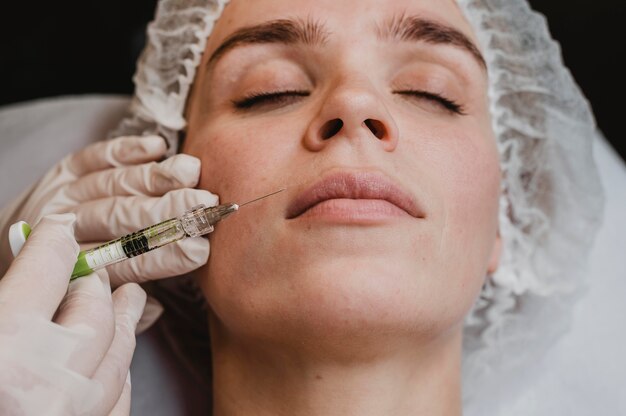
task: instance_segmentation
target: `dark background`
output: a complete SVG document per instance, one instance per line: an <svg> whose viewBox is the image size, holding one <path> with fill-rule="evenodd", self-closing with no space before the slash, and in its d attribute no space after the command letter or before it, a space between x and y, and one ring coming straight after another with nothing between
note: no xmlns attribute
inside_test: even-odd
<svg viewBox="0 0 626 416"><path fill-rule="evenodd" d="M131 79L137 57L142 48L146 23L152 18L156 0L127 0L87 1L68 0L59 1L12 2L10 11L3 4L0 16L0 105L32 99L66 94L103 93L131 94L133 89ZM618 128L619 118L624 111L625 89L623 80L626 72L620 63L624 58L626 36L622 28L626 25L626 0L530 0L532 6L547 16L553 36L561 43L566 64L592 104L600 128L622 156L626 160L626 145Z"/></svg>

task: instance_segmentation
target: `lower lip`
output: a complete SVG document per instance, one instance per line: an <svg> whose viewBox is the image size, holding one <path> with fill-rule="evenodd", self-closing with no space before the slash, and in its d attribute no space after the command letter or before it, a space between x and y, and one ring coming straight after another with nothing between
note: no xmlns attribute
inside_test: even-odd
<svg viewBox="0 0 626 416"><path fill-rule="evenodd" d="M374 223L396 218L406 217L410 215L407 212L395 205L385 200L375 199L330 199L319 203L309 209L294 219L301 218L325 220L326 221L345 223Z"/></svg>

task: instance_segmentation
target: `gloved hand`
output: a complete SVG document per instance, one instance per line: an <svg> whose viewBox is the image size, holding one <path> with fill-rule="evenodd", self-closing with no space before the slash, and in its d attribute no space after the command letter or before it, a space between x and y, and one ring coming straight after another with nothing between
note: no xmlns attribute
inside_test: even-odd
<svg viewBox="0 0 626 416"><path fill-rule="evenodd" d="M135 283L124 284L112 293L106 272L100 271L68 283L79 249L73 234L74 214L46 216L33 230L32 234L4 277L0 281L0 415L128 415L130 411L130 377L129 368L135 345L135 327L142 313L146 296L144 291Z"/></svg>
<svg viewBox="0 0 626 416"><path fill-rule="evenodd" d="M200 171L200 161L194 157L182 154L174 156L159 163L153 162L162 158L166 150L165 140L157 136L125 137L95 143L65 158L55 166L25 195L5 208L0 214L0 275L5 271L12 258L7 239L8 230L11 224L22 219L34 225L42 216L53 213L73 212L77 215L76 239L84 250L156 223L182 214L191 207L200 204L212 206L218 203L218 198L207 191L192 189L198 183ZM198 268L207 261L209 253L208 239L198 237L185 239L141 256L107 267L113 289L126 282L141 282L184 274Z"/></svg>

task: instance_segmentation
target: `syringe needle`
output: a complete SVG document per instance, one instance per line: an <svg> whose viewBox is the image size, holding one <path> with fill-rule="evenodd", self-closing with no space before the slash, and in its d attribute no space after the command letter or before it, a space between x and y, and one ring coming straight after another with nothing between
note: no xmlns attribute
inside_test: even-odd
<svg viewBox="0 0 626 416"><path fill-rule="evenodd" d="M282 189L255 199L249 201L242 204L239 204L239 208L243 207L244 206L257 201L268 197L284 191L286 190L286 188L282 188Z"/></svg>

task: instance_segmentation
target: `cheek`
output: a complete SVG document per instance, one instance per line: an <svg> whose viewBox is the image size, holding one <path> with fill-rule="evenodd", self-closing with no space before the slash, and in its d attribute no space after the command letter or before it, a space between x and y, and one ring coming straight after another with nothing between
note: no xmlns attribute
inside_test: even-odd
<svg viewBox="0 0 626 416"><path fill-rule="evenodd" d="M294 136L297 126L287 123L255 122L253 126L241 120L235 124L222 120L217 120L199 129L190 128L184 151L199 158L203 164L198 188L208 190L218 195L221 203L243 203L278 190L290 185L289 178L294 169L293 162L298 140L287 140ZM280 234L275 229L282 220L287 191L244 208L217 225L215 230L209 237L211 244L211 253L208 264L198 271L198 276L202 276L203 283L211 285L218 283L227 288L230 284L227 279L235 274L239 280L254 275L254 271L267 266L261 263L269 257L258 254L276 251L266 235ZM221 283L207 280L219 277ZM223 293L219 291L214 289L212 293Z"/></svg>
<svg viewBox="0 0 626 416"><path fill-rule="evenodd" d="M477 291L482 284L486 273L486 268L497 234L497 220L500 189L500 170L498 153L493 136L486 133L484 137L468 137L460 134L454 139L442 146L433 150L433 163L440 167L432 170L440 174L432 180L437 186L437 193L442 204L441 209L437 211L437 221L441 228L440 257L446 261L446 267L452 275L457 275L462 287L471 286Z"/></svg>
<svg viewBox="0 0 626 416"><path fill-rule="evenodd" d="M406 137L398 150L400 154L405 155L399 164L411 167L411 174L429 204L430 216L440 227L451 228L450 233L467 234L470 230L476 238L485 235L491 236L497 227L497 217L501 175L496 140L490 128L490 119L477 120L455 126L448 122L426 123L413 124L401 127L413 133L414 137ZM468 237L464 237L463 244L469 243Z"/></svg>
<svg viewBox="0 0 626 416"><path fill-rule="evenodd" d="M441 165L446 167L440 178L443 199L446 203L445 212L447 219L460 228L467 229L483 229L487 233L493 230L493 226L487 227L488 223L493 225L496 217L500 188L500 171L498 154L493 140L490 136L486 138L462 138L456 141L456 145L442 153L439 158Z"/></svg>
<svg viewBox="0 0 626 416"><path fill-rule="evenodd" d="M449 313L451 320L456 319L470 309L484 282L491 253L497 233L501 173L498 153L494 136L488 128L474 125L456 129L447 124L433 124L412 125L415 139L406 138L401 153L411 160L404 160L400 163L411 168L411 177L416 178L420 193L427 205L428 240L417 244L414 250L421 260L421 267L427 271L426 275L439 277L427 280L430 293L439 294L433 298L446 305L441 312L442 317Z"/></svg>
<svg viewBox="0 0 626 416"><path fill-rule="evenodd" d="M220 198L221 203L230 202L236 202L240 204L255 197L264 192L268 193L273 190L272 186L276 182L275 178L276 170L270 169L281 157L276 148L269 148L263 143L256 139L255 129L247 129L241 126L236 129L224 129L220 131L215 131L207 129L198 133L193 139L193 144L185 151L201 159L202 167L200 181L198 187L216 193Z"/></svg>

